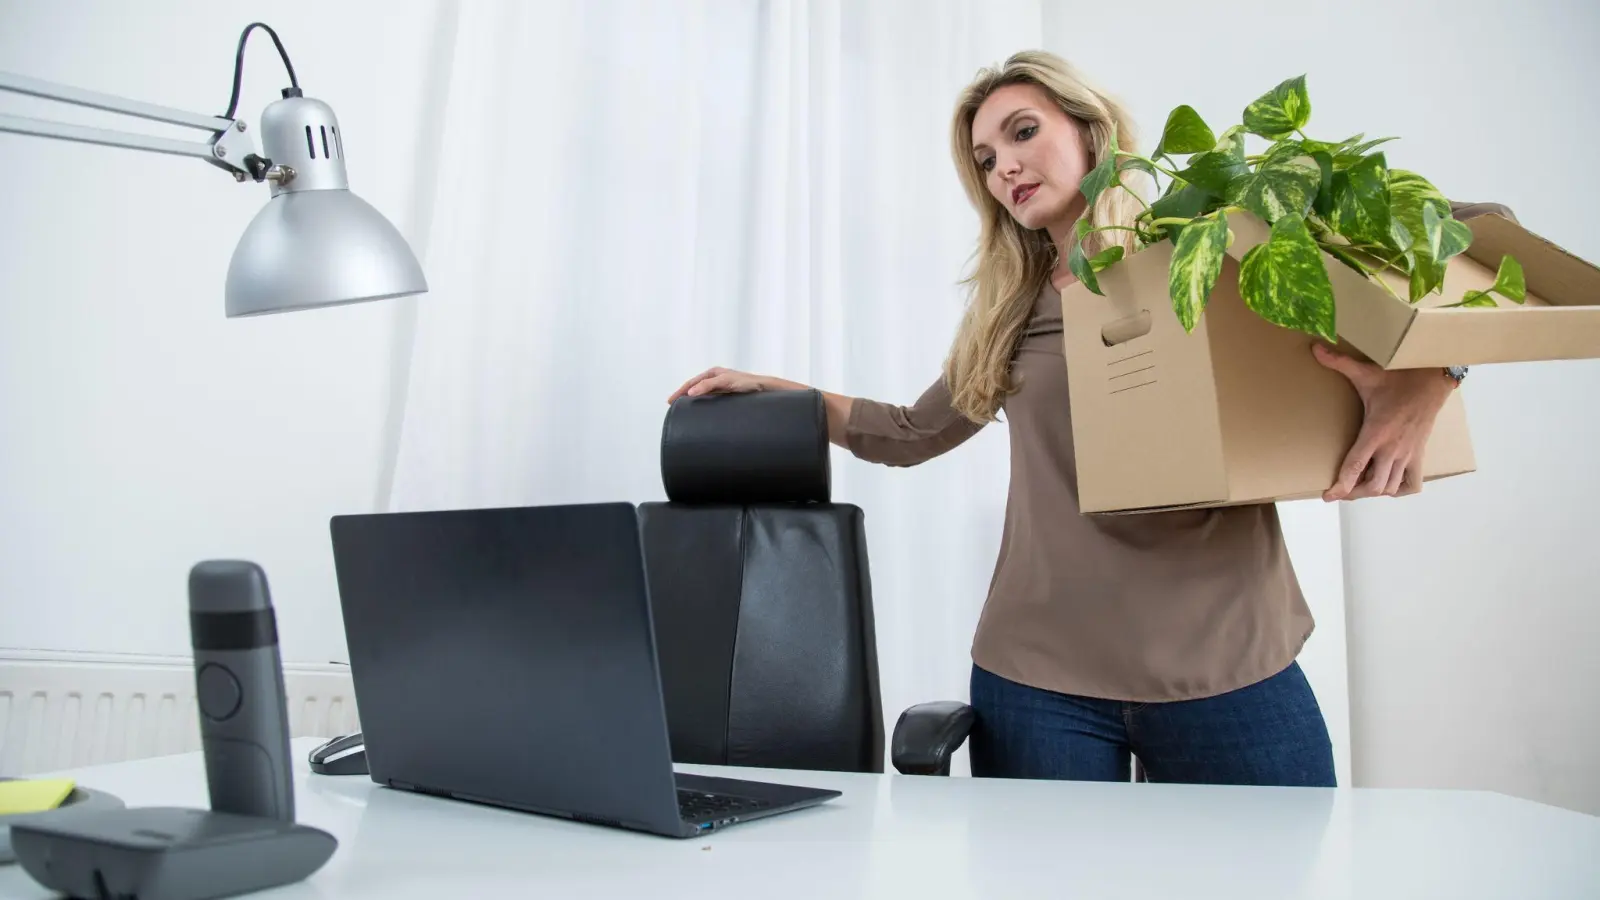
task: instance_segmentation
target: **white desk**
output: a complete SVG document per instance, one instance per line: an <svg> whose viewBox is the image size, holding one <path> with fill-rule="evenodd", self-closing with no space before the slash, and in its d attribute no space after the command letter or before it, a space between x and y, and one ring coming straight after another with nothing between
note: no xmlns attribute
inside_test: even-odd
<svg viewBox="0 0 1600 900"><path fill-rule="evenodd" d="M382 789L363 776L315 777L305 767L305 753L318 741L296 740L298 819L336 835L340 849L323 869L299 885L253 895L264 900L493 897L568 898L667 898L748 897L754 900L873 898L924 900L931 898L1346 898L1516 898L1600 898L1600 819L1489 793L1231 788L1135 784L1079 784L737 770L732 775L839 788L845 795L822 808L739 825L706 838L684 842ZM208 806L202 760L191 754L64 772L136 805ZM44 898L51 896L14 865L0 868L0 898Z"/></svg>

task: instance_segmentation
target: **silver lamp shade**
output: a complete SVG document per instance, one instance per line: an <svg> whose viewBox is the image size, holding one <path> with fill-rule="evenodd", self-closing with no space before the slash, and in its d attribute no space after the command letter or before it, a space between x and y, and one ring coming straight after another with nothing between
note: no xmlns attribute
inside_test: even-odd
<svg viewBox="0 0 1600 900"><path fill-rule="evenodd" d="M334 113L325 103L310 98L289 97L269 105L261 116L263 152L283 174L273 181L272 198L248 226L235 249L226 278L226 315L240 317L384 299L426 292L428 288L422 268L401 233L373 207L349 190L342 139Z"/></svg>
<svg viewBox="0 0 1600 900"><path fill-rule="evenodd" d="M425 292L428 286L420 265L399 231L369 204L348 190L331 189L282 193L269 201L247 228L235 249L226 278L226 315L239 317L390 298Z"/></svg>

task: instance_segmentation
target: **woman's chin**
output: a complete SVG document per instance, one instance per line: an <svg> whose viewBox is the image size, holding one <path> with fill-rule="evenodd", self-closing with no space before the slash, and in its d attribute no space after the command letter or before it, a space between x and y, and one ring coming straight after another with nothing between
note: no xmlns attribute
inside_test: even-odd
<svg viewBox="0 0 1600 900"><path fill-rule="evenodd" d="M1019 225L1027 230L1040 230L1045 229L1061 218L1060 211L1041 204L1036 205L1031 199L1021 207L1012 209L1012 215Z"/></svg>

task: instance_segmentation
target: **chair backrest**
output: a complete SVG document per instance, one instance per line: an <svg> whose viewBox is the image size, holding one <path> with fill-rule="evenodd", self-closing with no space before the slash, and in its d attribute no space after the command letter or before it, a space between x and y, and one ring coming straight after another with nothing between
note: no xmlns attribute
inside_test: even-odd
<svg viewBox="0 0 1600 900"><path fill-rule="evenodd" d="M869 569L862 511L853 505L832 503L825 411L821 395L811 390L681 398L669 409L663 429L661 465L668 501L639 504L673 759L682 763L883 772L884 739Z"/></svg>

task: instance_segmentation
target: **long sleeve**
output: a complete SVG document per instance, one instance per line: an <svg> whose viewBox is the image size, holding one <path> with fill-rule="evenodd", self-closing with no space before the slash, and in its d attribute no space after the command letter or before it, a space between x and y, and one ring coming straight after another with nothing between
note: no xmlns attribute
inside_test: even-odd
<svg viewBox="0 0 1600 900"><path fill-rule="evenodd" d="M1514 222L1518 221L1513 211L1503 204L1492 202L1457 202L1451 201L1452 218L1462 221L1481 215L1492 214L1498 214Z"/></svg>
<svg viewBox="0 0 1600 900"><path fill-rule="evenodd" d="M925 390L912 406L901 406L860 398L853 400L846 430L846 446L855 456L866 461L900 467L916 465L951 450L977 433L982 427L953 408L951 396L941 376Z"/></svg>

